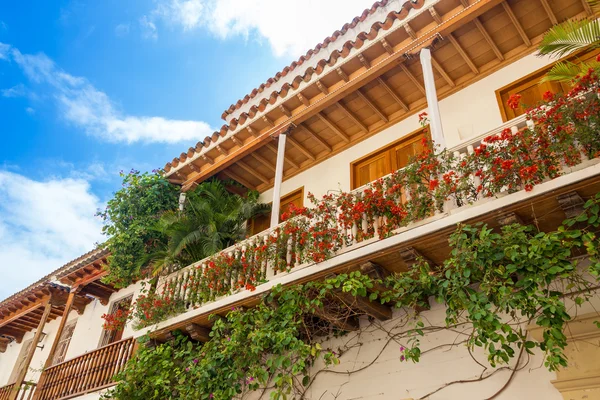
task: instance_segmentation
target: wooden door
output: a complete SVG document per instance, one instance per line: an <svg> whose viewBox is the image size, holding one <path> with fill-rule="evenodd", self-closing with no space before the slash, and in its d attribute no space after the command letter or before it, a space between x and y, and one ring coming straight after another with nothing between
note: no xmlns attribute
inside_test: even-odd
<svg viewBox="0 0 600 400"><path fill-rule="evenodd" d="M564 93L570 89L568 83L550 82L539 83L540 77L536 77L533 79L525 82L508 91L504 92L501 96L505 113L508 120L509 120L526 113L526 110L533 107L543 100L544 93L549 92L554 93L552 94ZM521 105L515 109L510 108L507 104L509 97L514 94L521 95L520 101Z"/></svg>

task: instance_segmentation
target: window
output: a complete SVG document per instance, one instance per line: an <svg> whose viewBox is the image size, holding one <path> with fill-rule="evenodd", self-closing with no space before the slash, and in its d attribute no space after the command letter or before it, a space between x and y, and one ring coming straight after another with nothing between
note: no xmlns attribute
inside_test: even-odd
<svg viewBox="0 0 600 400"><path fill-rule="evenodd" d="M121 340L123 335L124 328L117 330L104 330L103 333L100 344L100 347L116 342ZM115 314L118 310L127 311L130 307L132 302L133 294L112 303L109 310L109 314Z"/></svg>
<svg viewBox="0 0 600 400"><path fill-rule="evenodd" d="M64 361L75 327L78 320L74 320L69 322L64 326L63 331L60 337L51 365L55 365L60 363Z"/></svg>
<svg viewBox="0 0 600 400"><path fill-rule="evenodd" d="M555 93L564 93L568 91L570 86L569 82L546 82L540 83L541 79L551 68L555 64L551 64L528 75L496 91L496 95L499 105L503 121L505 122L525 113L527 107L534 106L543 99L543 94L548 91ZM568 56L559 61L570 61L574 62L578 61L583 62L589 61L597 55L598 51L589 51L579 52L572 56ZM507 106L507 101L512 94L517 94L521 95L521 103L526 107L520 107L514 110Z"/></svg>
<svg viewBox="0 0 600 400"><path fill-rule="evenodd" d="M33 339L29 339L22 344L15 366L8 382L13 383L16 381L17 377L22 370L26 367L25 364L26 359L29 352L33 343Z"/></svg>
<svg viewBox="0 0 600 400"><path fill-rule="evenodd" d="M302 187L281 197L280 204L280 220L281 222L281 217L284 212L287 212L291 204L297 207L303 207L304 193L304 187ZM259 216L253 219L249 225L251 235L254 235L263 231L269 228L270 226L271 213Z"/></svg>
<svg viewBox="0 0 600 400"><path fill-rule="evenodd" d="M406 166L413 157L421 153L423 149L423 139L429 135L427 129L420 129L399 140L362 158L351 163L351 177L352 189L357 188Z"/></svg>

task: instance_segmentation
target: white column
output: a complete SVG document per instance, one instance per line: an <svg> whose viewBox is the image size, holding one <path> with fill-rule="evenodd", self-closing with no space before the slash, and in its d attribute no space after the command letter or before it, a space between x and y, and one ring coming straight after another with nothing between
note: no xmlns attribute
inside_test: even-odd
<svg viewBox="0 0 600 400"><path fill-rule="evenodd" d="M271 217L270 227L272 228L279 224L280 201L281 191L281 185L283 173L284 163L285 148L286 140L287 134L286 136L287 130L279 135L277 158L276 163L276 168L273 195Z"/></svg>
<svg viewBox="0 0 600 400"><path fill-rule="evenodd" d="M422 65L426 96L428 107L428 111L430 123L432 139L435 145L439 145L442 149L446 148L445 138L443 132L435 83L433 72L430 49L422 49L420 53L420 60Z"/></svg>

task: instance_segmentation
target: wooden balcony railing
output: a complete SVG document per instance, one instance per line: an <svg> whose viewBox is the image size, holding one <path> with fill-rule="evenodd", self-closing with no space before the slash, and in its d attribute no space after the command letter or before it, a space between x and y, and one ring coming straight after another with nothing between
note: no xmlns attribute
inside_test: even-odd
<svg viewBox="0 0 600 400"><path fill-rule="evenodd" d="M18 391L16 398L16 400L30 400L32 399L36 389L36 384L32 382L23 382ZM11 393L15 388L15 384L9 384L0 388L0 400L8 400Z"/></svg>
<svg viewBox="0 0 600 400"><path fill-rule="evenodd" d="M105 346L93 351L53 366L42 372L39 382L35 400L51 400L66 399L103 389L115 384L114 377L118 372L122 371L126 363L131 357L134 351L135 341L132 337Z"/></svg>

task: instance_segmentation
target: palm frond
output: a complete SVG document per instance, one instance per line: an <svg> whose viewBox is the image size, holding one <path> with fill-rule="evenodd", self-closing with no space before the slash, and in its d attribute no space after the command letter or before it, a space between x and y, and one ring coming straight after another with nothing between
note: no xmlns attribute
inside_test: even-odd
<svg viewBox="0 0 600 400"><path fill-rule="evenodd" d="M596 46L600 38L600 21L593 19L588 20L567 21L551 28L544 36L539 47L539 54L544 55L548 55L560 57L572 52L592 45Z"/></svg>
<svg viewBox="0 0 600 400"><path fill-rule="evenodd" d="M557 82L571 82L579 76L585 75L589 69L596 69L600 68L600 63L596 62L582 62L576 63L568 61L556 63L541 80L540 82L556 81Z"/></svg>

